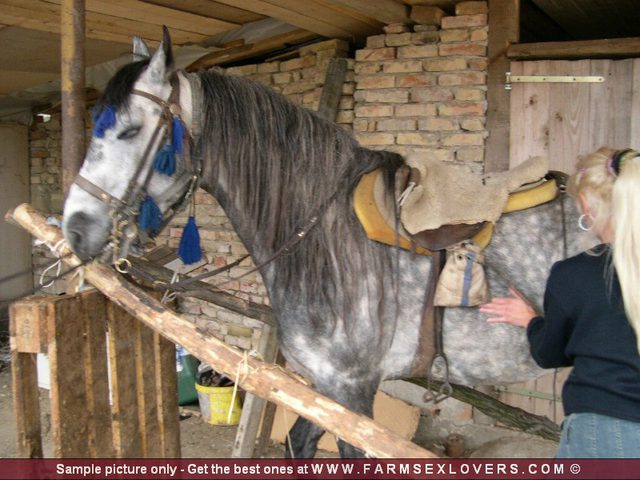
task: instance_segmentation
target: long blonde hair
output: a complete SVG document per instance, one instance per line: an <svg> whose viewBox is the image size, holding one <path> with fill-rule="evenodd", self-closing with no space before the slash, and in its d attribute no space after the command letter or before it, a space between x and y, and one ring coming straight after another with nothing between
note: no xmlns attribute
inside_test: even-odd
<svg viewBox="0 0 640 480"><path fill-rule="evenodd" d="M627 317L636 334L637 345L640 351L640 251L640 153L634 150L619 150L608 147L601 147L597 151L580 158L577 165L577 171L569 180L568 191L575 198L582 195L587 203L593 218L593 231L601 234L609 229L613 236L611 244L613 262L619 281Z"/></svg>

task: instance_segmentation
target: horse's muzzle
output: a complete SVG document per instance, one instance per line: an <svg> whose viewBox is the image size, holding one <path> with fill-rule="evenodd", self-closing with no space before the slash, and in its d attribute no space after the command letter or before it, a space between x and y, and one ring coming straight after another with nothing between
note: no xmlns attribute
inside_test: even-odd
<svg viewBox="0 0 640 480"><path fill-rule="evenodd" d="M95 257L100 254L104 247L109 233L108 226L102 225L100 221L83 212L76 212L64 221L63 228L65 237L70 247L77 256L83 260L88 260Z"/></svg>

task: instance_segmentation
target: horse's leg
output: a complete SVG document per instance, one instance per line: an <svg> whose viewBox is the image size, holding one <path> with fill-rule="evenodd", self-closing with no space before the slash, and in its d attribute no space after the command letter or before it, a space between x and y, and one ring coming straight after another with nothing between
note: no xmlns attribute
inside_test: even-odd
<svg viewBox="0 0 640 480"><path fill-rule="evenodd" d="M317 445L320 438L324 432L324 430L308 420L302 417L298 418L289 432L289 438L285 440L285 458L313 458L317 450Z"/></svg>
<svg viewBox="0 0 640 480"><path fill-rule="evenodd" d="M373 418L373 402L377 384L378 382L360 382L337 389L333 392L336 401L353 411L368 416L366 417ZM337 442L341 458L364 458L366 453L362 450L351 445L340 439Z"/></svg>

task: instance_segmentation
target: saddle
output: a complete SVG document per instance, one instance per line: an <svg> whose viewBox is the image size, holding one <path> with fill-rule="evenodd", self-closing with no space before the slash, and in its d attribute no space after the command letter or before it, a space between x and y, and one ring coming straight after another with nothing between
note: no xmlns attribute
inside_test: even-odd
<svg viewBox="0 0 640 480"><path fill-rule="evenodd" d="M450 220L439 224L436 228L414 229L410 233L405 224L406 214L403 214L406 204L401 207L400 222L396 222L396 199L386 193L383 176L380 170L375 170L364 175L354 190L353 205L354 210L369 239L392 246L396 246L423 255L432 255L433 251L445 249L467 239L483 249L489 244L493 231L493 225L497 219L493 213L486 218L478 217L471 223L456 223ZM500 214L504 214L523 210L544 204L556 198L559 190L559 172L545 172L533 180L523 184L507 195L501 203ZM418 169L404 165L396 172L395 183L396 198L400 197L413 181L417 186L422 175ZM414 204L414 214L427 218L432 211L429 204L419 205ZM409 222L412 226L424 221L420 219L417 221L410 218Z"/></svg>
<svg viewBox="0 0 640 480"><path fill-rule="evenodd" d="M482 250L490 243L494 224L502 214L528 209L548 202L556 198L565 179L564 173L548 174L546 160L535 156L514 170L481 177L442 163L427 162L417 166L414 161L399 168L395 176L395 199L387 193L381 172L377 170L364 175L354 191L353 204L355 212L370 239L425 255L431 255L433 259L423 305L419 350L411 373L415 376L426 376L428 381L425 401L441 402L451 394L451 386L448 382L448 363L443 348L443 306L470 306L488 300L488 291L482 266ZM445 381L436 394L432 394L429 386L435 364L443 365ZM457 304L446 304L447 289L459 290L449 297L462 300ZM477 288L476 303L468 303L469 288ZM443 270L459 277L445 281L440 278ZM400 204L400 223L397 219L396 198ZM447 250L454 253L447 261Z"/></svg>

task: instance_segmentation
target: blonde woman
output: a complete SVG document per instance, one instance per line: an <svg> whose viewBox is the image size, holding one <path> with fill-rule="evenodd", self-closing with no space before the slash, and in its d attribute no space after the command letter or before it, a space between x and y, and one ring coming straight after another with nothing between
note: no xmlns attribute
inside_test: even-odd
<svg viewBox="0 0 640 480"><path fill-rule="evenodd" d="M640 153L630 149L620 150L604 147L578 160L577 171L569 180L568 191L577 201L582 212L579 222L580 228L593 231L602 244L576 256L557 263L551 269L544 300L544 316L540 316L512 289L512 297L496 298L481 307L480 311L489 315L488 322L507 323L526 328L533 358L542 368L574 367L563 388L563 404L566 416L557 457L585 458L590 457L640 457L640 358L638 346L640 342Z"/></svg>

